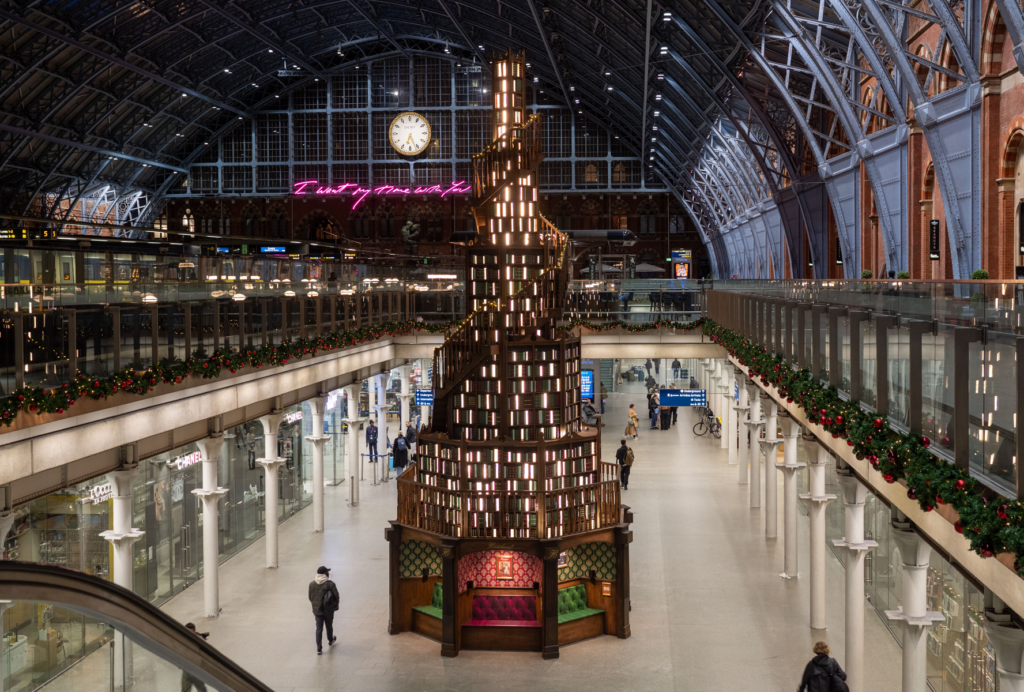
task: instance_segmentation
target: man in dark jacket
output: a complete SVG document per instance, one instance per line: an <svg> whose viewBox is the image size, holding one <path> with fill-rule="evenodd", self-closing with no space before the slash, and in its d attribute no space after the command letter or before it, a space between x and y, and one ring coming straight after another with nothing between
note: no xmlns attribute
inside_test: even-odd
<svg viewBox="0 0 1024 692"><path fill-rule="evenodd" d="M620 440L620 447L616 452L616 459L620 466L621 470L621 485L623 490L628 489L628 481L631 468L631 460L628 460L629 449L626 444L626 439Z"/></svg>
<svg viewBox="0 0 1024 692"><path fill-rule="evenodd" d="M334 613L339 609L340 599L337 587L329 578L329 569L324 566L318 568L316 577L309 585L309 596L316 624L316 636L317 654L322 655L322 635L325 625L329 645L333 645L337 640L333 635L333 621Z"/></svg>
<svg viewBox="0 0 1024 692"><path fill-rule="evenodd" d="M377 455L378 430L371 418L368 423L365 434L365 439L367 447L367 454L375 456ZM371 459L371 462L376 460Z"/></svg>
<svg viewBox="0 0 1024 692"><path fill-rule="evenodd" d="M409 451L409 456L410 460L415 459L415 449L417 433L416 427L411 421L407 423L405 433L405 438Z"/></svg>
<svg viewBox="0 0 1024 692"><path fill-rule="evenodd" d="M679 359L674 359L671 365L673 369L673 376L676 380L680 378L680 373L681 365Z"/></svg>
<svg viewBox="0 0 1024 692"><path fill-rule="evenodd" d="M832 689L831 680L833 675L845 681L847 676L836 661L830 657L830 650L827 643L819 641L814 646L813 651L816 655L806 666L798 692L828 692Z"/></svg>

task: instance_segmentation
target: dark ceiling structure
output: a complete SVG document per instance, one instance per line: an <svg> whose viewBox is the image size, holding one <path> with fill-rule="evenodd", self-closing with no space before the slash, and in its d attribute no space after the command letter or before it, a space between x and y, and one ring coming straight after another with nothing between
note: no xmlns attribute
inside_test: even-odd
<svg viewBox="0 0 1024 692"><path fill-rule="evenodd" d="M614 133L632 149L687 207L722 274L743 270L782 276L787 252L796 277L803 257L822 262L830 210L838 227L841 251L854 261L860 247L853 235L858 219L842 177L864 160L876 202L890 211L882 221L891 267L903 262L898 216L908 206L885 188L892 173L873 142L888 135L898 142L908 99L918 108L935 99L902 78L908 72L946 81L952 90L975 83L971 19L936 0L928 12L881 0L736 0L61 0L22 2L0 0L0 213L63 221L78 217L83 198L104 212L91 220L136 226L151 225L167 193L209 142L273 103L282 93L378 56L428 54L484 62L506 48L526 51L530 74L551 96ZM902 41L911 20L943 26L939 47L957 58L952 68L910 54ZM970 219L958 219L958 248L970 235ZM937 183L955 187L953 170ZM865 79L875 86L865 98Z"/></svg>

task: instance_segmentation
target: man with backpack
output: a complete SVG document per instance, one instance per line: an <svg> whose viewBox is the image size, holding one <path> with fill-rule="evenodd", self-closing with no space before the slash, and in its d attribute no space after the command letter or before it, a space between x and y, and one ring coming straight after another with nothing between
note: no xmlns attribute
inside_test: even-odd
<svg viewBox="0 0 1024 692"><path fill-rule="evenodd" d="M626 439L620 441L621 446L616 453L616 459L620 465L621 469L621 485L623 490L628 489L628 481L630 472L634 459L634 455L633 450L626 445Z"/></svg>
<svg viewBox="0 0 1024 692"><path fill-rule="evenodd" d="M836 660L830 657L830 649L826 642L820 641L814 644L813 651L815 656L806 666L798 692L850 692L846 681L847 676Z"/></svg>
<svg viewBox="0 0 1024 692"><path fill-rule="evenodd" d="M329 645L333 645L337 640L333 633L333 623L334 613L340 608L340 597L337 587L329 578L329 569L322 565L318 570L314 581L309 584L309 596L316 624L316 636L317 654L322 655L322 635L325 625Z"/></svg>

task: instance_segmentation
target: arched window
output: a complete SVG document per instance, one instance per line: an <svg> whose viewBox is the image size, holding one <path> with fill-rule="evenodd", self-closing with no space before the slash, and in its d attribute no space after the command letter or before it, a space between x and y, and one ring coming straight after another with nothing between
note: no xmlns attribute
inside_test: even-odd
<svg viewBox="0 0 1024 692"><path fill-rule="evenodd" d="M267 237L272 238L285 238L289 236L288 232L289 228L287 212L278 204L275 204L270 210L267 216Z"/></svg>
<svg viewBox="0 0 1024 692"><path fill-rule="evenodd" d="M352 238L359 240L369 240L372 235L371 227L372 221L370 213L364 209L358 209L349 216Z"/></svg>
<svg viewBox="0 0 1024 692"><path fill-rule="evenodd" d="M181 228L183 233L194 233L196 230L196 225L194 217L190 209L187 208L181 220Z"/></svg>
<svg viewBox="0 0 1024 692"><path fill-rule="evenodd" d="M555 226L559 229L569 230L573 228L573 209L571 204L567 201L563 200L556 207L554 212L555 220Z"/></svg>
<svg viewBox="0 0 1024 692"><path fill-rule="evenodd" d="M624 200L618 200L613 204L612 211L612 228L618 230L628 230L628 206Z"/></svg>
<svg viewBox="0 0 1024 692"><path fill-rule="evenodd" d="M649 200L642 204L639 210L640 218L640 235L652 236L656 234L656 219L657 209L653 201Z"/></svg>
<svg viewBox="0 0 1024 692"><path fill-rule="evenodd" d="M391 239L395 238L396 224L393 207L388 202L384 202L380 206L377 211L378 238L382 240Z"/></svg>
<svg viewBox="0 0 1024 692"><path fill-rule="evenodd" d="M600 221L600 208L596 200L590 199L583 203L581 210L583 225L582 230L594 230L598 229Z"/></svg>
<svg viewBox="0 0 1024 692"><path fill-rule="evenodd" d="M241 215L242 222L244 229L244 235L251 237L261 237L261 230L262 226L260 213L251 202L243 208Z"/></svg>
<svg viewBox="0 0 1024 692"><path fill-rule="evenodd" d="M611 183L620 183L627 182L626 179L623 163L619 162L614 164L612 168L612 176Z"/></svg>
<svg viewBox="0 0 1024 692"><path fill-rule="evenodd" d="M585 170L585 183L599 183L598 171L597 166L591 163L587 163Z"/></svg>

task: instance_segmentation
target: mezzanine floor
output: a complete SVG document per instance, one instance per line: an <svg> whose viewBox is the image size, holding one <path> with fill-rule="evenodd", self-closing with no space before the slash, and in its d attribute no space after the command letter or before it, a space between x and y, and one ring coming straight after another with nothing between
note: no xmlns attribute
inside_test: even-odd
<svg viewBox="0 0 1024 692"><path fill-rule="evenodd" d="M198 584L165 604L165 611L210 632L210 641L279 692L449 690L584 690L591 692L634 690L756 691L795 690L814 641L826 638L838 659L843 662L843 569L828 555L828 631L816 632L809 629L809 585L807 579L782 580L782 542L763 538L763 510L749 509L747 486L737 486L736 470L716 441L692 436L693 413L681 408L679 426L667 431L641 429L631 481L623 500L633 508L631 639L623 640L608 636L563 647L558 660L545 661L537 654L466 651L453 660L439 657L439 644L413 633L388 635L386 520L395 516L396 484L363 485L360 507L348 508L346 485L326 488L326 533L310 533L311 509L305 509L280 527L280 569L265 570L262 540L221 566L221 618L201 619L203 591ZM892 692L900 688L900 649L869 606L866 616L866 690ZM342 609L334 619L338 643L317 657L307 587L320 563L329 566L342 594ZM610 394L603 440L604 459L614 458L629 402L645 407L642 385L636 384L637 394ZM807 573L807 518L800 514L801 574Z"/></svg>

